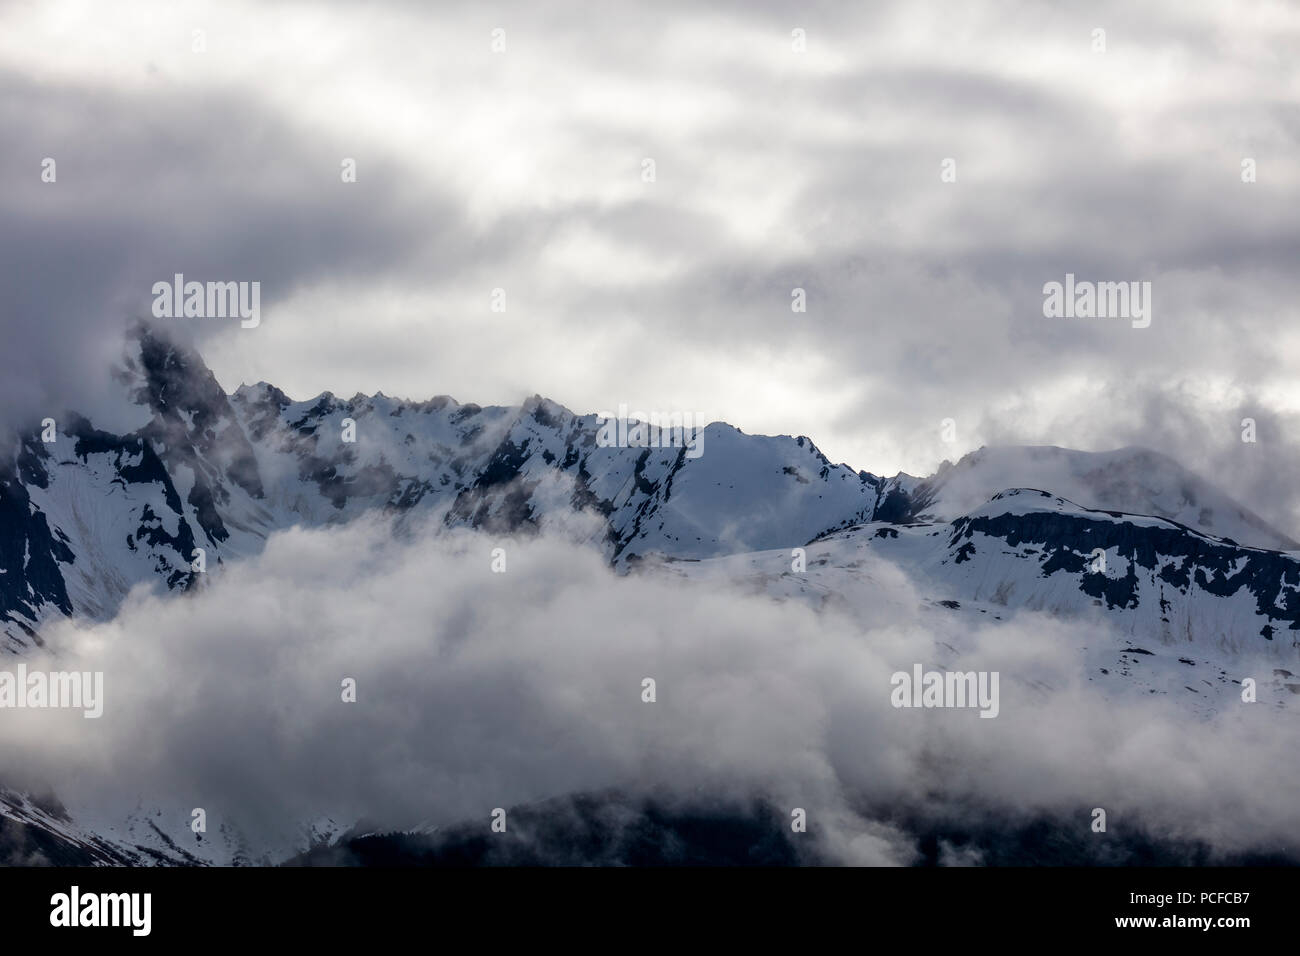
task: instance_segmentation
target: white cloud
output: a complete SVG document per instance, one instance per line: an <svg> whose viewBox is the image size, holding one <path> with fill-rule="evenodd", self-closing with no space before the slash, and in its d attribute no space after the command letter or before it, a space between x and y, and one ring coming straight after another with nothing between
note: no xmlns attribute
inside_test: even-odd
<svg viewBox="0 0 1300 956"><path fill-rule="evenodd" d="M492 809L602 788L721 801L764 795L777 807L805 807L821 853L844 862L907 863L915 857L910 836L872 818L883 808L896 818L963 820L985 814L1007 827L1042 813L1086 827L1092 806L1106 806L1116 826L1233 850L1285 839L1296 823L1293 794L1300 777L1289 752L1287 716L1262 706L1209 721L1191 721L1174 699L1108 699L1081 673L1079 651L1098 631L1029 614L971 633L919 610L920 599L889 565L863 569L864 591L822 611L670 575L616 576L595 552L550 536L523 542L409 526L397 539L385 523L364 521L326 531L296 529L274 536L261 556L214 572L207 587L183 599L135 592L114 621L94 626L71 623L48 630L55 668L105 671L105 709L98 721L59 711L9 711L0 726L8 779L43 780L74 810L102 817L150 806L199 806L259 839L279 838L322 812L383 827L487 819ZM940 659L1002 672L1000 715L985 721L972 711L895 711L889 703L891 673ZM507 573L491 573L491 548L506 547ZM357 680L357 703L340 700L342 678ZM645 676L657 680L657 703L640 700Z"/></svg>

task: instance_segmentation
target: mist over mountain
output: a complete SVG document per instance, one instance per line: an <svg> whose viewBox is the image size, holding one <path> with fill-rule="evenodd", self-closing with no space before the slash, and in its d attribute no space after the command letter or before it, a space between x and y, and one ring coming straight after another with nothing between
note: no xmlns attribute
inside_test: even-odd
<svg viewBox="0 0 1300 956"><path fill-rule="evenodd" d="M697 559L801 545L837 531L872 522L955 521L1011 487L1043 488L1085 508L1164 518L1231 548L1290 549L1295 543L1216 488L1165 457L1136 447L1102 454L1047 447L982 449L924 479L902 474L886 477L831 463L806 436L752 436L717 421L699 429L694 451L655 430L642 437L646 447L609 447L599 440L602 422L535 395L517 407L465 405L445 395L422 401L358 395L345 399L327 393L297 402L269 383L242 386L227 396L196 352L154 327L136 325L114 370L118 398L107 410L71 409L50 429L29 428L0 463L4 510L0 614L10 652L38 641L39 624L52 613L110 617L131 587L150 580L182 592L198 583L195 559L212 568L259 552L269 534L297 525L336 524L365 513L438 514L443 524L497 534L533 533L549 526L582 524L582 533L619 569L649 558ZM1267 623L1291 620L1286 604L1263 607ZM100 428L101 419L139 423L128 432Z"/></svg>
<svg viewBox="0 0 1300 956"><path fill-rule="evenodd" d="M1284 535L1175 461L1137 447L1093 454L1052 447L984 448L926 478L876 475L827 460L807 437L753 436L716 421L676 445L650 431L647 447L606 445L601 420L535 396L514 407L325 394L297 402L268 382L225 392L194 350L142 324L114 368L115 405L60 413L55 430L27 428L0 465L0 601L10 662L105 673L104 717L28 709L4 725L6 769L0 823L9 861L130 864L651 862L794 863L1261 861L1281 852L1296 823L1288 745L1296 712L1300 560ZM1005 675L997 721L957 711L928 720L890 705L890 676L919 663L956 670L985 668ZM1090 840L1087 813L1100 804L1124 822L1111 844ZM518 821L513 844L493 844L490 817L499 808ZM794 807L810 815L806 841L775 835ZM213 814L206 834L188 828L193 807ZM342 679L356 680L357 704L340 702ZM657 681L657 701L642 700L644 678ZM1242 704L1248 678L1260 703Z"/></svg>

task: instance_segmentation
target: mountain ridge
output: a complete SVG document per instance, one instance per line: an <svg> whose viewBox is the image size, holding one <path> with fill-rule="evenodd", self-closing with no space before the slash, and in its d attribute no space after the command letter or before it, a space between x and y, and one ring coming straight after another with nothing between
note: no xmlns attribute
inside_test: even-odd
<svg viewBox="0 0 1300 956"><path fill-rule="evenodd" d="M398 513L437 510L448 527L465 526L495 535L529 533L591 519L587 534L620 571L655 556L696 559L802 545L868 522L956 521L1007 488L1033 484L1086 506L1166 517L1237 544L1285 549L1293 544L1243 507L1164 456L1140 448L1096 454L1040 445L982 448L922 479L903 473L888 478L831 462L807 436L751 436L724 422L709 423L697 434L704 454L691 458L684 447L604 447L596 440L600 421L535 394L516 406L481 406L441 395L415 403L378 393L341 399L328 391L299 402L264 380L225 393L198 353L143 323L131 332L117 377L124 407L112 415L140 423L127 433L101 430L80 411L62 416L54 443L44 443L33 429L0 462L0 620L10 653L39 642L40 625L49 615L109 617L131 587L150 580L182 592L225 563L258 552L269 534L296 524L330 524L376 510ZM353 423L355 441L347 441L346 421Z"/></svg>

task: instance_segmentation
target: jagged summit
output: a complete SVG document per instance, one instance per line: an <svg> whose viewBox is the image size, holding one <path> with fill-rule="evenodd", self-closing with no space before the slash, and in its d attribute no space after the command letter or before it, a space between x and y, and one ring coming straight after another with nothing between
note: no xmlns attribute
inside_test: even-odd
<svg viewBox="0 0 1300 956"><path fill-rule="evenodd" d="M597 415L580 415L538 394L513 407L463 404L446 395L413 402L378 393L343 399L329 392L297 402L271 383L244 384L228 395L196 352L143 323L129 337L118 378L123 392L112 419L131 418L136 427L115 431L99 425L95 408L59 418L57 441L47 444L31 431L0 465L0 624L12 652L38 640L40 623L49 614L111 615L130 586L149 580L180 591L194 584L193 557L201 549L209 566L258 552L270 533L293 525L334 523L371 510L436 513L447 523L498 533L529 533L579 510L598 516L607 558L621 568L653 555L697 559L803 545L873 521L902 525L961 521L1010 487L1033 486L1088 508L1165 518L1235 545L1288 549L1295 544L1171 459L1140 448L1093 454L1048 446L980 449L924 479L902 474L886 478L831 462L808 437L749 435L722 421L702 427L695 452L671 443L605 447Z"/></svg>

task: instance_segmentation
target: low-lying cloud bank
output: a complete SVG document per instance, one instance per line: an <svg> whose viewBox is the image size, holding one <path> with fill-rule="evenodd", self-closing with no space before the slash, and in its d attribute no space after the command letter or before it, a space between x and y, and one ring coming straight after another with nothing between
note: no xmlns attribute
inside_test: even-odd
<svg viewBox="0 0 1300 956"><path fill-rule="evenodd" d="M882 819L1004 820L1008 828L1048 815L1090 837L1091 809L1106 808L1110 835L1143 832L1228 853L1287 845L1300 823L1294 718L1259 704L1198 722L1172 698L1108 699L1083 674L1077 648L1099 637L1095 629L1028 614L967 634L933 614L897 612L922 603L897 576L885 579L893 599L862 611L807 606L652 572L618 577L595 550L549 535L524 541L418 528L402 534L378 520L275 535L258 558L212 570L204 589L182 598L137 590L114 621L98 625L67 623L48 632L50 652L26 661L31 669L104 671L104 714L93 721L74 711L7 710L0 714L0 743L9 783L50 785L75 815L123 816L139 807L204 807L212 821L232 822L254 844L274 845L320 814L388 829L481 820L486 833L494 809L606 789L725 803L763 799L784 812L807 810L809 843L819 858L848 863L911 863L920 853L912 835ZM981 720L975 710L893 709L889 676L916 663L1001 672L999 717ZM187 833L188 809L172 821L176 837ZM642 701L645 678L655 680L656 702ZM356 702L342 700L346 677L356 681ZM504 549L505 573L491 570L497 547Z"/></svg>

